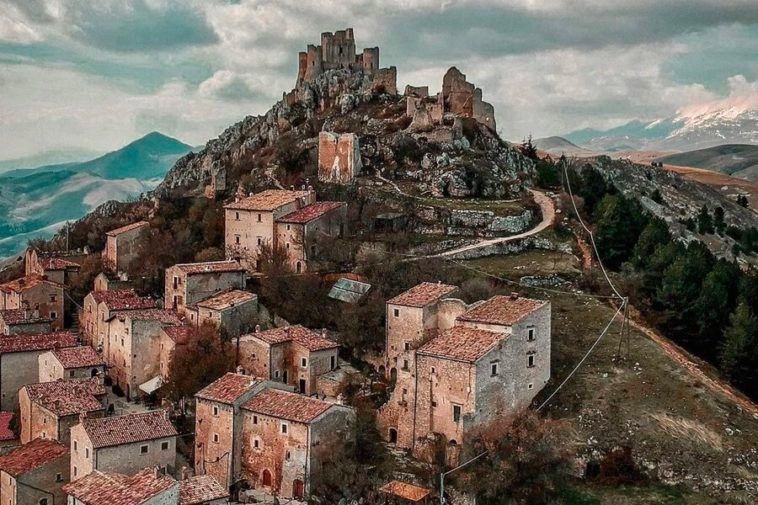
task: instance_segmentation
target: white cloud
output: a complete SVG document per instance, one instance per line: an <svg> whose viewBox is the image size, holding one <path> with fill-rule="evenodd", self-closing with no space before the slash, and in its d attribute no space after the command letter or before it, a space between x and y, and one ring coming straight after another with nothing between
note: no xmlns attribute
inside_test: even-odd
<svg viewBox="0 0 758 505"><path fill-rule="evenodd" d="M3 1L0 1L0 41L25 44L36 42L42 39L40 35L28 24L22 18L19 12L13 5L7 4Z"/></svg>

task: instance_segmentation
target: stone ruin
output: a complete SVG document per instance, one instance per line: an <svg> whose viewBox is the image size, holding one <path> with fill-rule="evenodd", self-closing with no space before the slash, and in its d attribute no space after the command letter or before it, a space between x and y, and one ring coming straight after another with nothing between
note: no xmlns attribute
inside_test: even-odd
<svg viewBox="0 0 758 505"><path fill-rule="evenodd" d="M397 94L397 74L396 67L379 68L379 47L365 48L361 54L356 54L356 46L352 27L345 30L321 33L321 45L307 45L307 51L299 53L299 67L296 87L300 87L304 82L312 82L327 71L340 69L355 72L360 71L372 78L372 91L378 91L390 94Z"/></svg>
<svg viewBox="0 0 758 505"><path fill-rule="evenodd" d="M443 115L448 112L461 117L470 117L496 132L494 108L491 104L483 101L482 96L482 90L466 80L466 76L455 67L451 67L443 77L442 91L434 98L430 98L427 86L420 87L406 86L405 92L406 100L406 114L412 118L410 129L416 131L422 131L442 123Z"/></svg>
<svg viewBox="0 0 758 505"><path fill-rule="evenodd" d="M340 134L324 131L320 131L319 136L318 161L318 177L321 182L340 184L351 184L362 168L358 136L353 133Z"/></svg>

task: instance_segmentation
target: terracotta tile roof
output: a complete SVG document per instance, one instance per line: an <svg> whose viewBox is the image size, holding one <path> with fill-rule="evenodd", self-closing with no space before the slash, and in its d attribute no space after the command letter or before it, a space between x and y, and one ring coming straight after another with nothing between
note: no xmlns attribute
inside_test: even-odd
<svg viewBox="0 0 758 505"><path fill-rule="evenodd" d="M332 407L330 403L314 398L295 393L273 389L266 389L255 396L243 405L243 408L252 412L273 417L301 423L309 423Z"/></svg>
<svg viewBox="0 0 758 505"><path fill-rule="evenodd" d="M0 441L6 441L13 440L17 437L10 428L10 424L14 414L13 412L0 412Z"/></svg>
<svg viewBox="0 0 758 505"><path fill-rule="evenodd" d="M278 219L277 222L287 223L304 224L314 220L334 210L347 205L343 202L321 201L304 207L288 214Z"/></svg>
<svg viewBox="0 0 758 505"><path fill-rule="evenodd" d="M134 223L123 226L107 232L106 233L107 236L116 236L120 234L144 227L149 226L149 223L145 221L140 221Z"/></svg>
<svg viewBox="0 0 758 505"><path fill-rule="evenodd" d="M97 378L90 379L70 380L61 380L27 385L23 386L32 402L36 403L59 417L77 414L104 410L102 403L97 397L106 395L107 391Z"/></svg>
<svg viewBox="0 0 758 505"><path fill-rule="evenodd" d="M479 359L496 346L498 342L508 337L508 334L459 326L454 326L420 347L417 352L419 354L472 363Z"/></svg>
<svg viewBox="0 0 758 505"><path fill-rule="evenodd" d="M178 264L174 266L183 272L188 275L210 273L239 272L244 272L245 270L237 261L230 260L218 261L195 263Z"/></svg>
<svg viewBox="0 0 758 505"><path fill-rule="evenodd" d="M222 310L257 299L257 295L246 291L238 290L228 290L213 296L196 304L196 306L208 309L217 310Z"/></svg>
<svg viewBox="0 0 758 505"><path fill-rule="evenodd" d="M182 321L176 312L166 309L151 308L147 309L137 310L120 311L116 312L119 319L124 319L128 318L132 320L152 320L157 321L163 324L176 325L181 325Z"/></svg>
<svg viewBox="0 0 758 505"><path fill-rule="evenodd" d="M501 296L495 296L474 307L457 318L461 321L466 321L505 325L512 325L530 313L546 305L547 301L531 299L522 297L508 296L499 295Z"/></svg>
<svg viewBox="0 0 758 505"><path fill-rule="evenodd" d="M153 468L145 468L133 476L104 472L96 470L77 480L63 486L63 491L85 505L140 505L179 484L172 476L159 474Z"/></svg>
<svg viewBox="0 0 758 505"><path fill-rule="evenodd" d="M81 266L77 263L70 261L60 257L38 257L38 262L40 266L45 270L49 270L53 271L58 270L64 270L69 269L80 270Z"/></svg>
<svg viewBox="0 0 758 505"><path fill-rule="evenodd" d="M92 443L94 448L106 447L176 436L177 432L167 417L164 410L152 411L105 418L88 418L83 420L83 426Z"/></svg>
<svg viewBox="0 0 758 505"><path fill-rule="evenodd" d="M86 346L79 346L75 347L55 349L51 351L53 355L61 364L66 369L74 368L95 367L105 365L105 361L92 347Z"/></svg>
<svg viewBox="0 0 758 505"><path fill-rule="evenodd" d="M234 373L229 372L204 388L194 395L198 398L228 404L234 404L242 395L261 382L261 380L251 376Z"/></svg>
<svg viewBox="0 0 758 505"><path fill-rule="evenodd" d="M284 327L261 331L242 336L243 339L255 337L269 344L277 344L291 341L301 345L310 351L316 351L339 347L338 343L325 337L319 332L306 328L300 325Z"/></svg>
<svg viewBox="0 0 758 505"><path fill-rule="evenodd" d="M223 206L228 209L247 210L272 211L308 195L308 191L276 190L265 190L265 191L243 198L238 201Z"/></svg>
<svg viewBox="0 0 758 505"><path fill-rule="evenodd" d="M64 289L64 285L50 280L43 276L34 274L19 278L0 285L0 291L9 292L15 292L20 293L24 291L35 287L41 284L45 284L49 286Z"/></svg>
<svg viewBox="0 0 758 505"><path fill-rule="evenodd" d="M424 282L398 295L387 302L388 304L401 305L415 307L424 307L435 302L441 298L454 292L458 289L456 286L438 283Z"/></svg>
<svg viewBox="0 0 758 505"><path fill-rule="evenodd" d="M96 304L105 303L109 310L135 310L153 308L156 306L155 302L152 298L139 296L132 290L109 290L107 291L94 291L90 293Z"/></svg>
<svg viewBox="0 0 758 505"><path fill-rule="evenodd" d="M78 345L77 339L75 335L68 331L54 332L41 334L5 336L0 339L0 354L20 352L26 352L50 350L59 347L73 347Z"/></svg>
<svg viewBox="0 0 758 505"><path fill-rule="evenodd" d="M429 489L406 483L394 480L389 482L380 488L381 492L392 495L411 502L419 502L427 497L431 494L431 490Z"/></svg>
<svg viewBox="0 0 758 505"><path fill-rule="evenodd" d="M226 498L230 495L211 475L199 475L180 481L179 505L200 505L210 501Z"/></svg>
<svg viewBox="0 0 758 505"><path fill-rule="evenodd" d="M52 319L45 317L40 317L39 314L34 318L34 311L26 309L7 309L5 310L0 310L0 320L4 321L5 324L9 325L30 324L34 324L42 322L52 322Z"/></svg>
<svg viewBox="0 0 758 505"><path fill-rule="evenodd" d="M191 326L185 325L178 326L171 326L167 327L162 330L175 344L180 345L186 345L190 340L194 332L195 328Z"/></svg>
<svg viewBox="0 0 758 505"><path fill-rule="evenodd" d="M5 456L0 457L0 469L14 477L17 477L52 462L61 457L67 455L69 451L67 447L54 440L38 438L22 446Z"/></svg>

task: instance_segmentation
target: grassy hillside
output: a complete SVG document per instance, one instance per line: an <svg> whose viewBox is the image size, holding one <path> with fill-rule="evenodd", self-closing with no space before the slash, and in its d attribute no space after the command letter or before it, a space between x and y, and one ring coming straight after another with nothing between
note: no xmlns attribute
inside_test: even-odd
<svg viewBox="0 0 758 505"><path fill-rule="evenodd" d="M727 144L709 148L669 155L656 160L668 164L706 169L753 181L758 181L758 146L746 144Z"/></svg>

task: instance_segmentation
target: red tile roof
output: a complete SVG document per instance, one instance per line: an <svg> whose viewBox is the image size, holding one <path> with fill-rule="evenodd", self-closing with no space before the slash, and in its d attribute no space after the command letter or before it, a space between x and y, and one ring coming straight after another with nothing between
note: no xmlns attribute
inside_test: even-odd
<svg viewBox="0 0 758 505"><path fill-rule="evenodd" d="M5 441L14 440L16 436L10 427L11 420L13 419L14 413L12 412L0 412L0 441Z"/></svg>
<svg viewBox="0 0 758 505"><path fill-rule="evenodd" d="M32 402L36 403L59 417L77 414L105 410L98 397L106 396L107 391L97 378L91 379L69 380L61 380L27 385L23 386Z"/></svg>
<svg viewBox="0 0 758 505"><path fill-rule="evenodd" d="M261 331L246 335L240 338L250 337L254 337L270 344L277 344L291 341L301 345L310 351L317 351L339 347L338 343L323 336L318 332L304 327L300 325L284 327Z"/></svg>
<svg viewBox="0 0 758 505"><path fill-rule="evenodd" d="M76 270L80 270L81 266L77 263L70 261L60 257L38 257L38 262L41 267L45 270L52 270L50 271L71 269Z"/></svg>
<svg viewBox="0 0 758 505"><path fill-rule="evenodd" d="M41 467L52 462L61 457L68 455L68 448L56 441L48 439L36 439L24 445L23 445L7 455L0 457L0 469L14 477L14 478Z"/></svg>
<svg viewBox="0 0 758 505"><path fill-rule="evenodd" d="M238 272L244 272L245 270L237 261L229 260L217 261L196 263L178 264L174 266L179 269L187 275L211 273Z"/></svg>
<svg viewBox="0 0 758 505"><path fill-rule="evenodd" d="M139 442L176 436L177 432L171 423L167 418L166 411L161 410L145 412L112 417L84 419L82 424L94 448L99 448Z"/></svg>
<svg viewBox="0 0 758 505"><path fill-rule="evenodd" d="M194 327L185 325L179 326L171 326L163 328L163 332L177 345L186 345L190 340L194 333L195 329Z"/></svg>
<svg viewBox="0 0 758 505"><path fill-rule="evenodd" d="M136 310L154 308L156 305L154 300L148 297L140 297L132 290L109 290L107 291L94 291L90 293L96 304L105 303L109 310Z"/></svg>
<svg viewBox="0 0 758 505"><path fill-rule="evenodd" d="M77 347L72 347L55 349L51 351L55 358L60 362L64 369L91 367L103 366L105 363L104 359L91 347L87 346L79 346Z"/></svg>
<svg viewBox="0 0 758 505"><path fill-rule="evenodd" d="M208 309L217 310L222 310L236 306L257 299L257 295L246 291L238 290L227 290L195 304L196 306Z"/></svg>
<svg viewBox="0 0 758 505"><path fill-rule="evenodd" d="M261 382L261 380L251 376L234 373L229 372L204 388L194 395L198 398L228 404L233 404L245 393Z"/></svg>
<svg viewBox="0 0 758 505"><path fill-rule="evenodd" d="M140 221L130 224L126 225L110 231L106 232L106 236L116 236L120 234L144 227L149 226L149 223L145 221Z"/></svg>
<svg viewBox="0 0 758 505"><path fill-rule="evenodd" d="M389 304L417 307L424 307L436 301L445 296L453 293L458 289L456 286L438 283L424 282L398 295L387 302Z"/></svg>
<svg viewBox="0 0 758 505"><path fill-rule="evenodd" d="M152 468L145 468L133 476L128 476L115 473L107 473L96 470L77 480L63 486L63 491L77 500L87 505L140 505L179 484L172 476L159 474Z"/></svg>
<svg viewBox="0 0 758 505"><path fill-rule="evenodd" d="M271 211L293 202L308 195L308 191L276 190L267 190L228 204L224 206L227 209L248 210Z"/></svg>
<svg viewBox="0 0 758 505"><path fill-rule="evenodd" d="M508 325L512 325L527 315L548 304L546 301L514 296L501 296L495 296L474 307L458 317L458 320L491 324Z"/></svg>
<svg viewBox="0 0 758 505"><path fill-rule="evenodd" d="M59 347L73 347L78 345L76 336L72 333L68 331L39 334L6 336L0 338L0 354L20 352L26 352L50 350Z"/></svg>
<svg viewBox="0 0 758 505"><path fill-rule="evenodd" d="M508 334L459 326L454 326L428 342L418 349L417 354L473 363L484 356L502 340L508 337Z"/></svg>
<svg viewBox="0 0 758 505"><path fill-rule="evenodd" d="M51 287L65 289L64 285L50 280L41 275L33 274L25 277L19 278L0 285L0 291L9 292L15 292L20 293L24 291L35 287L41 284L45 284Z"/></svg>
<svg viewBox="0 0 758 505"><path fill-rule="evenodd" d="M124 319L129 318L133 320L152 320L157 321L163 324L176 325L181 325L182 321L179 317L177 313L171 310L154 308L147 309L137 310L120 311L116 312L119 319Z"/></svg>
<svg viewBox="0 0 758 505"><path fill-rule="evenodd" d="M26 309L8 309L4 310L0 310L0 320L4 321L5 324L9 325L30 324L34 324L42 322L52 322L52 319L45 317L40 317L39 314L35 317L33 317L34 311Z"/></svg>
<svg viewBox="0 0 758 505"><path fill-rule="evenodd" d="M345 202L321 201L304 207L288 214L278 219L277 222L301 224L304 224L314 220L328 213L329 212L347 205Z"/></svg>
<svg viewBox="0 0 758 505"><path fill-rule="evenodd" d="M179 505L200 505L215 500L226 498L229 496L229 492L222 486L210 475L199 475L180 481Z"/></svg>
<svg viewBox="0 0 758 505"><path fill-rule="evenodd" d="M301 423L309 423L332 407L330 403L314 398L295 393L273 389L266 389L255 396L243 405L243 408L252 412L273 417Z"/></svg>
<svg viewBox="0 0 758 505"><path fill-rule="evenodd" d="M380 488L381 492L392 495L411 502L419 502L427 497L431 494L431 490L429 489L406 483L394 480L389 482Z"/></svg>

